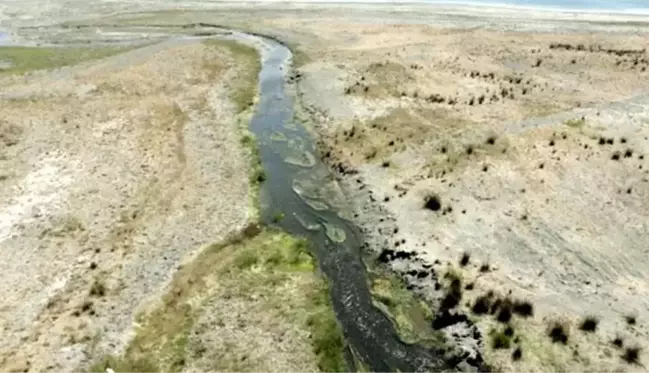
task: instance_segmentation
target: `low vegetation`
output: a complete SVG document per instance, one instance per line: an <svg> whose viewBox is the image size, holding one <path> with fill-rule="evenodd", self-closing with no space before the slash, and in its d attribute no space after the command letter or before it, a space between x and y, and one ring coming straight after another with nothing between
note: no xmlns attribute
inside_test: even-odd
<svg viewBox="0 0 649 373"><path fill-rule="evenodd" d="M254 101L257 91L257 77L261 68L260 56L254 48L231 40L219 40L213 39L204 42L209 46L224 47L228 49L235 55L240 71L238 79L239 84L232 87L230 91L230 97L232 101L236 106L237 112L241 112L254 105Z"/></svg>
<svg viewBox="0 0 649 373"><path fill-rule="evenodd" d="M412 343L418 341L435 340L440 338L431 327L431 323L433 316L431 309L424 301L419 299L410 291L406 288L405 284L394 275L386 273L382 273L373 279L371 290L373 296L380 309L384 311L393 321L399 334L404 341Z"/></svg>
<svg viewBox="0 0 649 373"><path fill-rule="evenodd" d="M35 70L50 69L73 65L84 61L100 59L112 55L127 51L130 47L113 47L109 46L95 47L24 47L4 46L0 48L0 66L5 65L5 67L0 67L0 76L11 74L20 74Z"/></svg>
<svg viewBox="0 0 649 373"><path fill-rule="evenodd" d="M175 275L161 304L138 317L139 329L122 357L106 357L91 367L91 371L104 371L108 367L116 371L179 371L185 368L193 352L188 342L190 333L203 333L193 327L209 302L227 308L229 299L247 300L252 296L264 296L262 309L267 309L270 315L275 310L288 307L294 310L304 310L286 315L286 319L273 321L286 324L286 328L300 327L305 335L310 334L313 351L317 359L316 365L323 371L346 371L343 355L344 341L330 304L328 288L325 280L315 273L314 261L308 252L306 242L281 232L268 229L246 229L248 236L244 232L234 235L222 243L208 247L190 264L180 269ZM237 364L224 360L209 362L209 370L265 369L242 362ZM213 349L224 349L223 354L229 353L230 343ZM208 284L220 284L216 289ZM238 341L230 341L234 347Z"/></svg>

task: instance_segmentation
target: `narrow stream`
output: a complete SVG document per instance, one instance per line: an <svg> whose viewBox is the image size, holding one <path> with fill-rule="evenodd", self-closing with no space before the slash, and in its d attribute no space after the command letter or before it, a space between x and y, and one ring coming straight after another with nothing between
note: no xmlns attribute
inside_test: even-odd
<svg viewBox="0 0 649 373"><path fill-rule="evenodd" d="M445 368L444 361L427 348L402 342L389 319L373 305L368 286L366 269L361 258L362 238L357 228L346 218L345 202L327 166L319 161L312 137L302 126L294 122L293 103L286 91L286 81L291 59L291 51L279 43L265 38L244 34L233 33L235 39L256 39L264 44L259 86L260 96L250 127L257 139L263 165L267 178L262 187L262 219L269 223L278 212L286 214L278 224L288 232L311 240L321 271L328 277L334 310L342 327L347 344L357 357L372 371L438 371Z"/></svg>

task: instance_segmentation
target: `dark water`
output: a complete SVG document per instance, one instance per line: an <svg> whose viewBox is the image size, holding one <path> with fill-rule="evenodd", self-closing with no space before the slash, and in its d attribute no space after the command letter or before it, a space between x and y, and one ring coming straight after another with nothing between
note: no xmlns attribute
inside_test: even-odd
<svg viewBox="0 0 649 373"><path fill-rule="evenodd" d="M352 223L340 217L337 210L331 206L324 210L312 208L330 202L317 197L327 195L326 188L332 184L332 176L327 168L316 156L310 160L312 165L303 166L287 163L285 154L305 152L317 153L309 133L300 125L294 126L293 103L285 91L286 70L281 70L291 55L288 49L276 42L268 40L272 50L266 54L260 75L260 99L249 127L257 139L267 180L262 184L262 218L269 223L278 210L286 214L279 224L286 231L309 239L314 245L314 252L321 270L329 280L333 306L348 345L363 362L373 371L418 371L443 369L443 362L428 349L418 345L406 345L398 337L390 320L373 305L367 282L366 271L361 256L362 237ZM294 191L294 180L306 180L312 203L308 203ZM325 234L327 224L332 232L337 227L345 236L343 242L335 242Z"/></svg>

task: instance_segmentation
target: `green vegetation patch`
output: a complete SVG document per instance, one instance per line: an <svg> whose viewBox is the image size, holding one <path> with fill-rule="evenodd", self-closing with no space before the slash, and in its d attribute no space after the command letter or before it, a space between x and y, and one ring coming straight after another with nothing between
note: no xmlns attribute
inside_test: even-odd
<svg viewBox="0 0 649 373"><path fill-rule="evenodd" d="M242 112L253 105L257 92L258 75L261 68L261 64L259 55L255 48L243 44L235 41L212 39L205 41L206 45L226 48L234 55L240 71L235 84L230 91L230 98L235 104L238 112Z"/></svg>
<svg viewBox="0 0 649 373"><path fill-rule="evenodd" d="M586 123L586 122L585 118L578 118L580 119L575 119L567 120L563 123L566 125L573 128L579 128L583 127Z"/></svg>
<svg viewBox="0 0 649 373"><path fill-rule="evenodd" d="M375 277L372 281L371 291L376 304L393 322L401 338L408 343L412 343L419 342L432 345L437 346L443 341L443 336L432 329L433 313L428 305L424 301L419 299L410 291L405 288L405 284L394 275L385 273Z"/></svg>
<svg viewBox="0 0 649 373"><path fill-rule="evenodd" d="M0 48L0 65L7 65L7 68L0 68L0 75L19 74L35 70L50 69L73 65L84 61L100 59L112 55L127 51L133 47L117 47L112 46L92 47L26 47L4 46Z"/></svg>
<svg viewBox="0 0 649 373"><path fill-rule="evenodd" d="M138 317L139 328L123 356L117 357L105 357L91 367L91 371L104 371L108 366L116 371L180 371L188 365L192 356L188 351L189 336L196 321L208 303L227 305L230 298L245 299L252 294L264 294L263 310L294 310L282 314L283 322L289 326L301 328L311 335L310 341L317 360L314 364L324 371L346 371L343 354L344 342L341 331L331 307L327 282L315 272L316 268L305 241L275 230L261 229L254 225L216 245L205 248L197 258L177 271L161 303ZM241 366L225 361L210 361L210 368L217 370L263 370L263 366L257 367L251 362L238 362ZM228 349L227 344L213 348Z"/></svg>

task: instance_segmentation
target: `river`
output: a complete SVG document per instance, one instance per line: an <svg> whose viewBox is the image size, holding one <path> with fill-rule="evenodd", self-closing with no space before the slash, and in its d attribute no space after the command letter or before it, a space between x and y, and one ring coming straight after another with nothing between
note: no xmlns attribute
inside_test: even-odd
<svg viewBox="0 0 649 373"><path fill-rule="evenodd" d="M249 127L256 136L263 166L268 179L262 184L261 196L262 206L262 221L272 223L277 212L282 211L285 217L276 223L289 233L307 238L310 242L321 271L329 280L332 303L348 347L371 371L436 371L447 369L444 361L428 348L415 344L406 344L399 337L391 321L373 304L367 281L367 273L361 255L362 236L354 225L344 217L344 200L340 200L340 193L335 193L337 185L327 166L320 161L312 138L307 130L294 120L293 102L286 90L287 76L290 69L291 53L289 49L275 41L247 34L233 33L235 39L258 38L265 46L262 50L262 67L259 77L259 100Z"/></svg>

